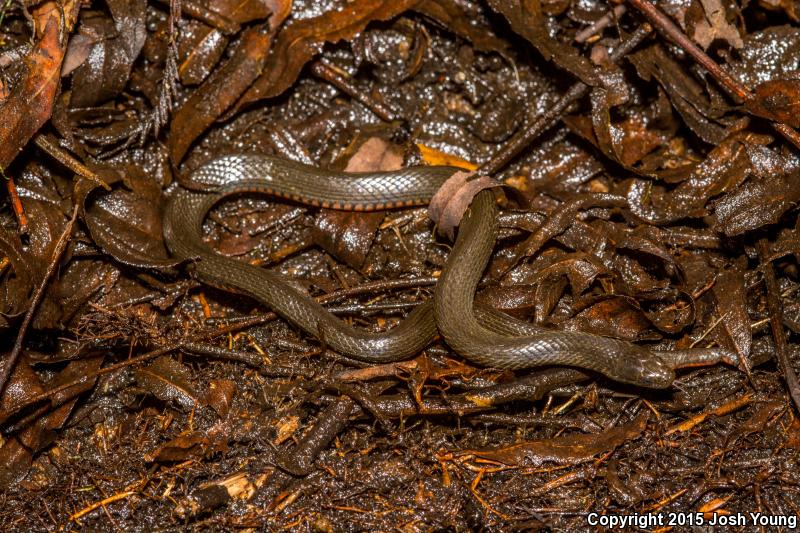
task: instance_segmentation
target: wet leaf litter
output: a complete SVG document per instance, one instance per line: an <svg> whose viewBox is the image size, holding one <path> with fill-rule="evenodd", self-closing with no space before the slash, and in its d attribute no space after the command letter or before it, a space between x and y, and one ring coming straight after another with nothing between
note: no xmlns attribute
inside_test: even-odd
<svg viewBox="0 0 800 533"><path fill-rule="evenodd" d="M590 514L642 516L697 512L705 521L760 513L781 527L800 507L795 489L800 443L798 364L798 222L800 29L796 3L692 1L649 3L436 0L319 2L282 0L76 3L49 1L0 7L0 166L7 191L0 201L0 424L0 486L4 492L3 522L24 530L91 529L242 528L323 530L584 529ZM163 239L163 204L175 187L195 187L191 171L224 154L263 153L332 170L373 171L423 164L479 169L503 182L499 236L475 301L550 330L581 331L665 349L720 347L736 355L743 364L680 369L671 388L656 391L620 384L588 371L563 367L513 371L474 366L439 340L405 361L366 365L330 350L324 339L306 335L257 301L191 278L191 265L171 258ZM423 207L362 213L315 208L267 196L241 195L215 206L203 224L205 242L224 255L281 273L347 323L372 331L388 330L432 295L453 243L438 236Z"/></svg>

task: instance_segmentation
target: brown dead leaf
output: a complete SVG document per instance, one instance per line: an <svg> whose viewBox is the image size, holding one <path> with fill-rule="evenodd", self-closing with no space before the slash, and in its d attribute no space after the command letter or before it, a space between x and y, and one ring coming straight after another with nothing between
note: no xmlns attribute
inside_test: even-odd
<svg viewBox="0 0 800 533"><path fill-rule="evenodd" d="M237 389L237 385L234 381L225 379L214 379L209 382L209 389L207 397L209 406L212 407L221 418L225 418L230 410L233 399Z"/></svg>
<svg viewBox="0 0 800 533"><path fill-rule="evenodd" d="M149 462L175 462L184 461L192 459L197 460L201 460L215 453L228 451L227 438L221 433L217 433L213 435L209 435L199 432L194 432L189 434L180 436L162 445L155 451L145 456L145 460Z"/></svg>
<svg viewBox="0 0 800 533"><path fill-rule="evenodd" d="M576 49L551 37L547 25L541 4L538 0L524 0L520 1L502 0L489 0L489 5L507 19L514 31L529 41L541 53L545 60L552 61L559 66L577 77L585 83L593 86L598 83L598 78L590 61L578 53Z"/></svg>
<svg viewBox="0 0 800 533"><path fill-rule="evenodd" d="M714 206L715 229L731 236L738 235L763 226L776 223L785 212L790 209L800 201L800 172L795 172L788 175L779 175L752 179L735 191L725 196Z"/></svg>
<svg viewBox="0 0 800 533"><path fill-rule="evenodd" d="M3 395L2 407L7 408L23 402L27 398L68 383L79 381L75 385L57 393L50 400L57 407L36 419L33 423L4 442L0 449L0 488L6 488L26 475L31 464L34 454L52 443L55 436L54 430L61 428L71 413L79 394L94 387L96 378L80 381L81 377L89 375L97 371L102 363L103 357L94 357L70 362L60 373L47 384L42 384L37 375L33 371L27 358L23 357L17 364L11 376L10 382Z"/></svg>
<svg viewBox="0 0 800 533"><path fill-rule="evenodd" d="M219 29L213 28L196 21L188 21L180 33L178 41L178 73L181 83L186 86L198 85L204 81L221 58L230 40Z"/></svg>
<svg viewBox="0 0 800 533"><path fill-rule="evenodd" d="M271 41L271 35L262 28L256 27L244 31L239 44L230 59L210 76L187 100L175 113L173 117L169 142L170 158L175 166L180 162L192 143L240 97L261 73L266 60Z"/></svg>
<svg viewBox="0 0 800 533"><path fill-rule="evenodd" d="M77 67L72 75L73 86L82 88L78 91L72 91L70 103L71 107L90 107L110 100L123 91L129 80L134 62L143 48L146 36L145 20L147 7L146 0L106 0L113 20L90 11L86 11L81 18L81 32L94 41L86 60Z"/></svg>
<svg viewBox="0 0 800 533"><path fill-rule="evenodd" d="M43 273L45 267L42 261L38 260L23 249L20 236L0 227L0 255L8 260L12 268L3 274L0 286L0 318L0 329L8 325L4 317L12 316L22 313L27 308L28 300L35 284Z"/></svg>
<svg viewBox="0 0 800 533"><path fill-rule="evenodd" d="M260 76L237 102L233 113L252 102L280 95L294 83L303 67L309 60L321 51L324 43L333 43L346 39L350 39L363 30L370 22L388 20L419 3L421 0L397 0L390 2L379 0L354 0L347 3L339 10L326 12L317 17L298 21L284 28L278 35L273 49Z"/></svg>
<svg viewBox="0 0 800 533"><path fill-rule="evenodd" d="M345 167L344 172L351 172L390 171L400 169L403 163L403 154L399 147L391 144L385 140L379 137L371 137L364 142L350 159Z"/></svg>
<svg viewBox="0 0 800 533"><path fill-rule="evenodd" d="M792 423L786 432L788 437L786 444L786 446L800 451L800 418L794 417Z"/></svg>
<svg viewBox="0 0 800 533"><path fill-rule="evenodd" d="M184 366L168 356L162 356L146 367L134 371L138 385L163 401L173 401L188 411L206 405L206 397L195 389L191 379L191 372L188 367Z"/></svg>
<svg viewBox="0 0 800 533"><path fill-rule="evenodd" d="M0 169L5 169L39 129L50 117L55 96L59 87L61 66L66 50L67 41L65 37L75 22L80 3L68 1L63 5L58 5L54 2L45 2L37 6L33 11L36 33L36 41L24 59L25 74L14 86L9 97L0 106L0 115L5 118L0 125Z"/></svg>
<svg viewBox="0 0 800 533"><path fill-rule="evenodd" d="M759 84L754 91L754 96L745 103L747 110L753 114L767 119L786 124L795 128L800 128L800 79L776 79Z"/></svg>
<svg viewBox="0 0 800 533"><path fill-rule="evenodd" d="M178 71L181 81L185 85L198 85L206 78L222 56L229 42L229 36L219 29L211 27L197 21L189 20L181 30L178 45L179 66ZM212 0L207 3L209 10L224 17L235 26L269 18L272 13L277 14L270 18L270 25L274 30L280 21L284 20L292 3L287 0Z"/></svg>
<svg viewBox="0 0 800 533"><path fill-rule="evenodd" d="M712 290L718 305L721 315L721 322L725 332L740 358L745 359L749 356L752 344L752 333L749 316L747 312L745 288L746 284L743 271L735 268L726 270L719 275Z"/></svg>
<svg viewBox="0 0 800 533"><path fill-rule="evenodd" d="M316 216L313 233L315 241L333 256L356 269L360 269L363 265L379 226L385 216L382 212L366 213L339 211L324 209ZM372 137L363 143L349 161L345 169L346 172L390 171L401 168L403 159L398 147L393 145L378 137Z"/></svg>
<svg viewBox="0 0 800 533"><path fill-rule="evenodd" d="M565 324L566 329L591 332L599 335L608 336L633 341L645 338L645 334L651 325L644 315L641 309L632 298L628 298L620 295L610 295L603 298L582 311Z"/></svg>
<svg viewBox="0 0 800 533"><path fill-rule="evenodd" d="M726 9L719 0L695 0L687 10L685 16L685 20L689 34L703 49L707 49L715 40L724 40L734 48L741 48L744 44L738 29L727 20Z"/></svg>
<svg viewBox="0 0 800 533"><path fill-rule="evenodd" d="M796 0L759 0L759 4L760 6L772 11L782 11L795 23L800 22L800 1Z"/></svg>
<svg viewBox="0 0 800 533"><path fill-rule="evenodd" d="M86 199L84 219L92 237L97 245L105 252L121 263L132 267L152 269L170 273L178 261L169 258L163 240L161 213L161 189L140 167L129 165L125 170L125 183L129 188L117 186L110 192L98 192ZM122 179L120 172L104 172L109 184ZM88 192L80 188L79 201L83 202Z"/></svg>
<svg viewBox="0 0 800 533"><path fill-rule="evenodd" d="M468 40L479 50L488 52L494 51L508 58L509 52L508 42L483 29L477 27L469 16L455 0L428 0L420 3L412 9L439 22L447 29Z"/></svg>
<svg viewBox="0 0 800 533"><path fill-rule="evenodd" d="M546 440L529 441L502 448L481 450L467 450L459 452L459 456L472 455L486 460L498 462L510 466L538 466L546 462L553 462L557 464L576 464L590 459L597 454L613 450L625 442L639 437L644 430L648 419L648 413L642 413L637 418L627 425L612 428L602 433L586 435L582 434L562 436Z"/></svg>

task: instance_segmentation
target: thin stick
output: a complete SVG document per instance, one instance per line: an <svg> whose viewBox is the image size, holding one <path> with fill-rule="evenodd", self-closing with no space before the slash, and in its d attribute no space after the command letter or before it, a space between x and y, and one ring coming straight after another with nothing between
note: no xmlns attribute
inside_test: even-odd
<svg viewBox="0 0 800 533"><path fill-rule="evenodd" d="M378 101L370 95L357 87L338 70L323 61L319 60L311 63L311 70L313 74L331 84L352 98L364 105L383 121L390 122L397 120L397 116L395 112L388 107L385 103Z"/></svg>
<svg viewBox="0 0 800 533"><path fill-rule="evenodd" d="M112 188L93 171L79 161L65 150L52 141L45 134L39 134L34 137L34 143L41 149L72 171L80 176L92 181L96 183L109 192Z"/></svg>

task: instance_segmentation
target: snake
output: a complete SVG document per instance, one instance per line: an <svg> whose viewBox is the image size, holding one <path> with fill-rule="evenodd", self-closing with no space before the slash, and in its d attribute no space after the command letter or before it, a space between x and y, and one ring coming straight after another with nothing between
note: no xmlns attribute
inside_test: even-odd
<svg viewBox="0 0 800 533"><path fill-rule="evenodd" d="M725 349L659 351L622 340L581 332L555 330L528 323L474 302L474 296L497 239L497 208L492 191L478 192L461 223L456 241L437 283L433 298L415 307L399 324L387 331L375 332L351 326L332 314L281 274L218 254L202 240L202 226L208 212L225 197L253 193L270 195L312 206L346 210L369 211L425 205L448 178L459 169L445 166L412 166L393 171L350 173L331 171L277 157L259 154L239 154L220 157L197 168L190 176L191 183L203 187L203 192L176 187L168 197L163 218L163 233L166 246L175 258L184 262L202 283L250 296L298 328L321 341L326 346L346 356L369 363L396 362L416 355L440 335L453 350L479 365L501 369L516 369L555 365L571 366L598 372L615 381L648 388L666 388L675 380L675 367L734 360Z"/></svg>

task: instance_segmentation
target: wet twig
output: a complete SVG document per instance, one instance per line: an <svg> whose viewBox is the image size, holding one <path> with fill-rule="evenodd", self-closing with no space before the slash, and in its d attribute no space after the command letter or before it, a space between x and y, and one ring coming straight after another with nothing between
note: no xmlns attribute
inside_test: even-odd
<svg viewBox="0 0 800 533"><path fill-rule="evenodd" d="M386 104L377 100L366 92L358 88L339 71L321 60L316 60L311 65L311 72L316 76L326 81L365 106L369 109L382 120L386 122L393 122L398 120L396 113Z"/></svg>
<svg viewBox="0 0 800 533"><path fill-rule="evenodd" d="M65 150L52 141L45 134L39 134L34 137L34 143L41 149L76 174L93 182L102 187L107 191L111 191L111 187L93 171L79 161Z"/></svg>

